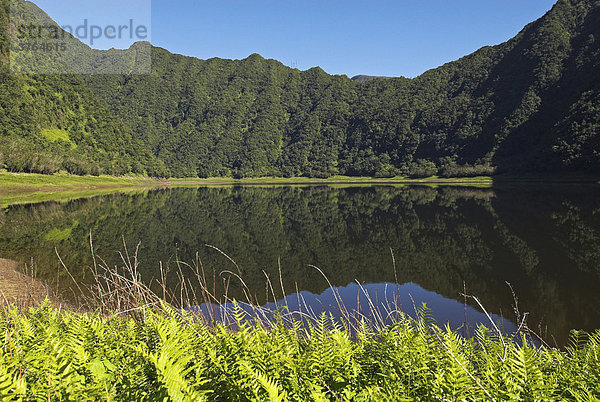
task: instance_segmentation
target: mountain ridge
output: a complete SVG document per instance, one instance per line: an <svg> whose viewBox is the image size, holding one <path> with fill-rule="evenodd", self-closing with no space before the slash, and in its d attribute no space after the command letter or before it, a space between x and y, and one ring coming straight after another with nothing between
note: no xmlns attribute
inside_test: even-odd
<svg viewBox="0 0 600 402"><path fill-rule="evenodd" d="M413 79L401 77L377 79L328 75L318 67L303 71L290 68L277 61L253 54L242 60L212 58L205 60L170 53L165 49L151 46L152 71L148 75L114 74L77 75L96 100L136 143L143 144L138 152L148 156L134 170L159 175L188 176L299 176L326 177L338 174L379 176L405 175L418 177L436 174L444 176L465 176L481 174L531 172L537 173L572 172L600 173L600 87L595 78L600 71L600 0L560 0L543 17L527 25L513 38L499 45L484 47L471 54L428 71ZM99 58L109 65L127 66L131 56L127 51L91 51L83 62L96 67Z"/></svg>
<svg viewBox="0 0 600 402"><path fill-rule="evenodd" d="M361 82L366 82L371 81L377 79L387 79L396 78L394 77L380 76L366 75L362 74L360 75L356 75L350 78L354 81Z"/></svg>

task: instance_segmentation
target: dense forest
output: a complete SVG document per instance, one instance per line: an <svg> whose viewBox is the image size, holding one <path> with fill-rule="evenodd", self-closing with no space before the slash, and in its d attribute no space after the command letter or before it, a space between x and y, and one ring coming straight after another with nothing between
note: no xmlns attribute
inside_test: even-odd
<svg viewBox="0 0 600 402"><path fill-rule="evenodd" d="M600 25L600 0L560 0L545 16L525 27L516 37L501 45L484 47L471 55L426 72L415 79L333 76L316 67L303 72L254 54L243 60L199 59L174 54L141 42L124 52L91 50L67 34L68 51L13 55L9 48L16 43L8 36L10 25L36 20L53 25L48 16L31 3L16 1L10 20L8 0L2 0L0 49L2 61L0 80L0 167L13 171L53 173L62 169L75 174L142 173L155 176L200 177L298 176L327 177L340 174L383 177L396 176L469 176L483 174L527 172L544 173L569 172L600 173ZM78 71L61 75L11 74L9 70L16 57L34 57L38 66L77 63ZM151 50L152 68L150 74L138 74L127 67L145 45ZM102 63L123 65L123 74L84 74L102 71Z"/></svg>

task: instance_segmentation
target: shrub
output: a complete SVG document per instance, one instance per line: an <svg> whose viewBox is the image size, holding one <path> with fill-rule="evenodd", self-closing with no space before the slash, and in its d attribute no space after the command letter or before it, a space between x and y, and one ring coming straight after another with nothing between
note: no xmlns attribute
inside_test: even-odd
<svg viewBox="0 0 600 402"><path fill-rule="evenodd" d="M408 174L410 177L417 178L422 178L434 176L437 172L437 168L435 164L428 160L420 159L414 162L409 165Z"/></svg>

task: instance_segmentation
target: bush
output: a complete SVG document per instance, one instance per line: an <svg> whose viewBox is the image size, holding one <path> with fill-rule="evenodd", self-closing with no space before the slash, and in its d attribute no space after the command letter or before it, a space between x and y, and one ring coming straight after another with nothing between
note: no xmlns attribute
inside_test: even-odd
<svg viewBox="0 0 600 402"><path fill-rule="evenodd" d="M420 159L410 164L408 170L408 176L415 178L423 178L430 177L436 175L438 170L435 164L428 160Z"/></svg>

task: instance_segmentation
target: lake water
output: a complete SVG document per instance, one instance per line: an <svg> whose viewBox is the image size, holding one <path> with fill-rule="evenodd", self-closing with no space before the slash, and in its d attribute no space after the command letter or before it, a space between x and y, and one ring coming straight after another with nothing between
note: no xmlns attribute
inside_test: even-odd
<svg viewBox="0 0 600 402"><path fill-rule="evenodd" d="M55 254L55 247L74 276L83 283L90 278L91 256L88 237L91 231L96 254L111 264L118 264L124 238L131 253L139 242L140 273L146 282L159 277L159 263L170 270L169 284L177 283L176 260L192 262L200 258L218 296L225 292L221 284L230 276L222 271L238 271L232 263L209 244L225 252L238 264L245 282L260 303L274 303L272 293L266 286L266 275L272 279L276 299L283 299L279 278L279 266L287 300L290 309L300 300L316 312L335 310L336 302L323 275L310 264L319 267L349 306L367 292L375 301L398 295L399 304L409 313L426 301L439 324L447 322L458 328L466 320L472 325L487 321L472 299L466 303L462 293L476 296L497 321L502 317L507 328L514 328L514 299L507 282L511 284L518 299L519 311L529 313L528 325L563 344L571 328L593 330L600 327L600 185L565 185L545 186L527 185L487 189L452 187L352 186L231 186L169 189L126 194L115 194L71 201L11 206L0 211L0 257L35 263L37 276L64 290L68 282ZM242 300L241 284L234 278L229 281L228 295Z"/></svg>

